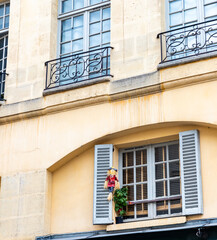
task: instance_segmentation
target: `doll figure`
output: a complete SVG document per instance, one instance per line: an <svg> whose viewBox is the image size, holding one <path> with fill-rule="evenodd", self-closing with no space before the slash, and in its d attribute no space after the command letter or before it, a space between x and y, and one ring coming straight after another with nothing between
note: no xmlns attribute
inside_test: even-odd
<svg viewBox="0 0 217 240"><path fill-rule="evenodd" d="M104 187L105 189L109 189L109 194L107 200L110 201L112 200L113 193L114 189L120 189L120 185L118 180L116 176L117 172L117 168L116 170L114 167L110 167L112 168L109 168L107 173L107 177L105 181Z"/></svg>

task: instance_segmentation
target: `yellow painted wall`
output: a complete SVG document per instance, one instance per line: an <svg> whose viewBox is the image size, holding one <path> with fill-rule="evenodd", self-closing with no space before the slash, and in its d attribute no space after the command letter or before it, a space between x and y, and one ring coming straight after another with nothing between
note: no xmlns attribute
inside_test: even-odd
<svg viewBox="0 0 217 240"><path fill-rule="evenodd" d="M94 149L93 147L78 156L70 160L71 161L53 173L52 197L51 226L51 233L60 233L90 231L107 228L104 226L96 226L92 225L93 213L93 203L94 153ZM131 146L140 146L146 144L164 142L174 140L178 140L178 132L183 131L197 129L200 131L201 161L203 195L204 211L204 215L192 216L187 217L187 220L198 219L215 218L217 215L217 202L214 200L217 195L217 190L213 187L216 177L217 162L216 160L217 150L216 146L217 142L217 130L212 128L192 125L183 126L182 124L176 127L168 127L151 130L144 130L138 129L138 132L130 134L124 132L118 137L114 138L112 137L104 143L102 138L101 144L107 143L115 145L114 164L118 168L118 149Z"/></svg>

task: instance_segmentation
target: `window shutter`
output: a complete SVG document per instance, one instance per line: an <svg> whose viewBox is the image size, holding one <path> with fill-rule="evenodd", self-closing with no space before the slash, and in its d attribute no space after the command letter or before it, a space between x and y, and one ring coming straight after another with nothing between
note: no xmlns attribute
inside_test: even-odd
<svg viewBox="0 0 217 240"><path fill-rule="evenodd" d="M112 201L109 202L107 199L109 192L107 189L104 189L104 183L107 176L107 172L109 167L112 167L113 153L113 145L109 144L105 145L95 145L95 153L94 174L94 193L93 224L111 224L112 222Z"/></svg>
<svg viewBox="0 0 217 240"><path fill-rule="evenodd" d="M179 133L180 149L180 156L181 174L182 190L182 194L183 214L187 215L198 214L203 214L202 192L201 173L200 152L199 137L199 133L196 129L191 131L187 131Z"/></svg>

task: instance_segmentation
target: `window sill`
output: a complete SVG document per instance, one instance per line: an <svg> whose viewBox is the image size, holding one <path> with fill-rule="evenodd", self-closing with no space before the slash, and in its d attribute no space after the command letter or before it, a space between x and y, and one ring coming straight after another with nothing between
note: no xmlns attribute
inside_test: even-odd
<svg viewBox="0 0 217 240"><path fill-rule="evenodd" d="M130 229L139 228L144 228L151 227L168 225L181 224L186 222L186 216L182 216L178 217L173 217L161 219L148 220L135 222L126 223L109 225L107 226L106 231L113 231Z"/></svg>
<svg viewBox="0 0 217 240"><path fill-rule="evenodd" d="M45 96L61 92L78 88L80 88L92 85L99 83L108 82L110 81L111 77L106 76L104 77L103 77L95 79L79 82L67 85L60 86L55 88L47 89L43 91L43 96Z"/></svg>
<svg viewBox="0 0 217 240"><path fill-rule="evenodd" d="M158 70L166 68L180 65L184 64L198 61L211 58L213 57L217 57L217 53L216 51L214 52L201 54L201 55L194 56L181 59L179 59L171 61L158 64L157 68Z"/></svg>

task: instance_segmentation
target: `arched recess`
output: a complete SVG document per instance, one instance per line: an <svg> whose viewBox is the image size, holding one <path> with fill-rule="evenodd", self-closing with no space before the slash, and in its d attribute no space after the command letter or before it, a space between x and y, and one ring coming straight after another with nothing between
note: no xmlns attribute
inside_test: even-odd
<svg viewBox="0 0 217 240"><path fill-rule="evenodd" d="M146 145L177 140L179 132L197 129L200 133L201 154L202 164L203 191L204 199L204 214L196 217L191 216L189 219L206 218L214 217L217 212L212 210L217 208L217 203L209 203L212 198L213 192L209 191L210 187L215 179L215 171L217 164L216 160L217 150L217 131L216 127L206 123L186 122L169 122L171 123L156 124L130 129L120 132L107 135L88 143L76 150L70 153L55 164L49 168L53 175L51 201L51 232L55 234L89 231L102 230L106 229L106 225L93 225L93 193L94 171L94 144L114 144L114 165L118 167L118 155L119 149L128 147ZM214 194L217 194L217 189Z"/></svg>

